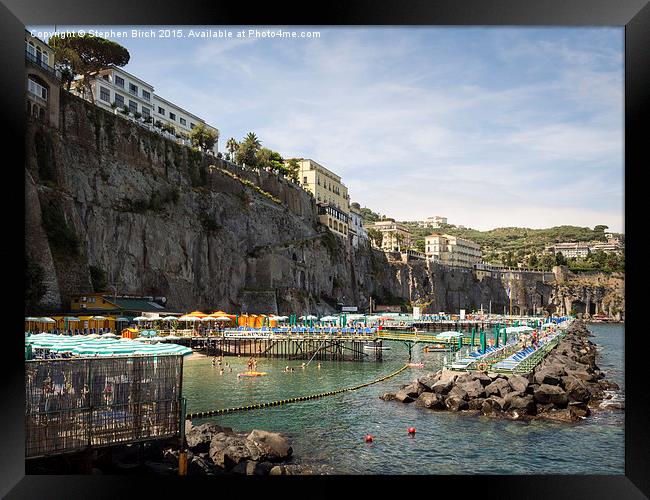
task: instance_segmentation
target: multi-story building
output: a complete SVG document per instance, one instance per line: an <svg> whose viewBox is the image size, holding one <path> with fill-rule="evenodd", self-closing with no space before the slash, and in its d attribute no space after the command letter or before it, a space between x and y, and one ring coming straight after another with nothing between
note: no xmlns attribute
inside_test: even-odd
<svg viewBox="0 0 650 500"><path fill-rule="evenodd" d="M410 248L411 244L411 233L406 226L389 218L377 221L373 224L367 226L368 232L372 229L379 231L382 236L380 248L385 251L398 252ZM377 246L375 242L373 240L373 245Z"/></svg>
<svg viewBox="0 0 650 500"><path fill-rule="evenodd" d="M545 247L545 252L553 254L560 253L566 258L581 258L589 255L589 244L582 242L568 242L566 243L558 243Z"/></svg>
<svg viewBox="0 0 650 500"><path fill-rule="evenodd" d="M472 241L454 236L445 234L433 234L425 237L425 253L428 260L450 266L471 267L481 262L482 256L480 245Z"/></svg>
<svg viewBox="0 0 650 500"><path fill-rule="evenodd" d="M606 253L621 253L623 249L619 239L611 239L606 242L593 242L589 247L590 252L602 251Z"/></svg>
<svg viewBox="0 0 650 500"><path fill-rule="evenodd" d="M418 221L417 223L419 227L438 228L442 226L447 224L447 217L437 216L432 216L434 217L429 217L422 221Z"/></svg>
<svg viewBox="0 0 650 500"><path fill-rule="evenodd" d="M359 203L354 202L350 206L350 219L349 232L352 244L356 249L361 242L362 246L368 238L367 232L363 225L363 218Z"/></svg>
<svg viewBox="0 0 650 500"><path fill-rule="evenodd" d="M26 88L26 109L29 115L37 119L42 120L54 127L59 128L59 97L61 73L54 69L54 51L48 44L33 36L26 29L25 34L25 54L26 64L25 68Z"/></svg>
<svg viewBox="0 0 650 500"><path fill-rule="evenodd" d="M298 159L299 169L299 180L302 187L313 195L318 206L319 219L321 223L329 227L336 234L348 240L350 219L349 198L347 187L341 181L341 177L311 159Z"/></svg>
<svg viewBox="0 0 650 500"><path fill-rule="evenodd" d="M154 93L154 87L121 68L110 65L95 74L90 83L91 97L79 79L73 83L73 91L85 99L92 101L101 108L111 111L117 114L126 109L130 116L140 116L142 120L141 124L147 128L158 132L185 145L189 145L189 133L199 122L218 135L218 129L207 124L204 120L175 104ZM218 151L218 141L211 152L216 155ZM168 132L163 129L168 127Z"/></svg>

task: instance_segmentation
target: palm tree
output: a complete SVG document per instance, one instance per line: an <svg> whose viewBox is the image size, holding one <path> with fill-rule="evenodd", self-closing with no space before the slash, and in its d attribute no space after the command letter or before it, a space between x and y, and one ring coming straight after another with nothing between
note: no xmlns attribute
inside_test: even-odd
<svg viewBox="0 0 650 500"><path fill-rule="evenodd" d="M245 142L255 150L257 150L261 148L261 143L259 139L257 137L255 133L249 132L244 140L244 142Z"/></svg>
<svg viewBox="0 0 650 500"><path fill-rule="evenodd" d="M231 157L235 162L235 153L237 150L239 145L237 141L233 138L232 137L227 141L226 145L226 149L230 152Z"/></svg>

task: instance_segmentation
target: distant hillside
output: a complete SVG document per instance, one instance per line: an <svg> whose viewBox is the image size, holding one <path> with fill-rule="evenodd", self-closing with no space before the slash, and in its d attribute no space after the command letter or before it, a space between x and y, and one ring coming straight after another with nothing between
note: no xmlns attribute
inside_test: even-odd
<svg viewBox="0 0 650 500"><path fill-rule="evenodd" d="M438 229L418 227L416 222L400 221L410 229L413 235L413 244L416 249L424 252L424 237L434 233L444 233L468 239L481 245L485 262L515 266L519 264L532 267L549 268L556 263L553 259L543 255L544 248L555 243L572 242L606 241L607 225L598 225L593 228L572 226L568 225L542 229L519 228L515 227L496 228L488 231L481 231L469 228L461 229L453 225L445 225ZM569 260L567 263L572 270L624 271L623 256L606 256L597 254L586 261ZM371 223L379 219L380 215L365 207L362 210L365 223ZM564 263L560 257L560 263Z"/></svg>

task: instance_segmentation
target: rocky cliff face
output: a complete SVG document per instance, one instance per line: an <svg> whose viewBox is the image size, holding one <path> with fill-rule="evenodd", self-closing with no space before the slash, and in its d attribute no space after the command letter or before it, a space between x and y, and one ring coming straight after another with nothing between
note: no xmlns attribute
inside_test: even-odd
<svg viewBox="0 0 650 500"><path fill-rule="evenodd" d="M428 263L389 263L383 253L366 246L355 250L318 223L314 199L297 185L267 172L244 171L211 156L204 156L68 94L62 93L60 130L56 130L36 121L28 121L26 140L25 191L26 213L26 257L30 270L27 288L43 290L37 304L29 304L30 309L68 309L71 294L91 292L94 286L112 292L166 297L168 310L211 309L256 312L328 312L341 303L367 308L370 295L379 303L421 304L425 311L472 309L492 303L493 311L501 311L509 302L502 279L487 277L479 279L470 271L450 270ZM554 286L524 276L513 289L513 304L523 312L550 302Z"/></svg>

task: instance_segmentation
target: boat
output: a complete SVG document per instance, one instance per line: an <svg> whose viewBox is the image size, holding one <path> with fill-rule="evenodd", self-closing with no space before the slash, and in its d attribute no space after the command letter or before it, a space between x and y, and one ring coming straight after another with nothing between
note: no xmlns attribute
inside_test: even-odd
<svg viewBox="0 0 650 500"><path fill-rule="evenodd" d="M236 377L256 377L263 376L267 375L267 372L266 372L247 371L249 372L238 373Z"/></svg>

